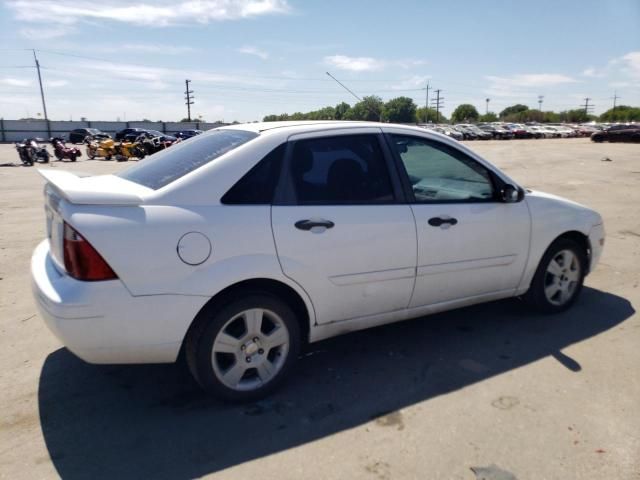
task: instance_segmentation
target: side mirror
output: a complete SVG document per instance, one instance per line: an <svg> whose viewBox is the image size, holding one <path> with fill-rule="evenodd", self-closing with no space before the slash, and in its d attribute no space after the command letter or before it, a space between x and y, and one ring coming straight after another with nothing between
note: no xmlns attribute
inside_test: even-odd
<svg viewBox="0 0 640 480"><path fill-rule="evenodd" d="M524 191L513 185L509 184L505 184L500 192L500 196L501 200L505 203L516 203L521 201L524 197Z"/></svg>

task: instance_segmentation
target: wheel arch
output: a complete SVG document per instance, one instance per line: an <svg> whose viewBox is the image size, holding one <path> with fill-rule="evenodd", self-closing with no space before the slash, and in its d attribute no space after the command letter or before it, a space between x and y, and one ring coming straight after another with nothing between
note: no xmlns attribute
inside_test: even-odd
<svg viewBox="0 0 640 480"><path fill-rule="evenodd" d="M571 230L560 235L551 242L545 251L546 252L551 245L557 241L561 239L568 239L573 241L583 248L586 256L585 275L589 274L589 267L591 263L591 252L592 254L591 244L588 236L581 232L576 230Z"/></svg>
<svg viewBox="0 0 640 480"><path fill-rule="evenodd" d="M183 358L185 354L186 343L192 335L196 335L206 326L206 317L200 314L206 309L219 309L249 293L256 292L271 294L284 301L293 309L299 324L303 344L308 343L313 314L312 305L308 304L299 292L289 285L281 281L268 278L255 278L237 282L223 289L207 301L198 312L192 321L183 338L178 358Z"/></svg>
<svg viewBox="0 0 640 480"><path fill-rule="evenodd" d="M573 241L583 248L586 256L585 275L589 274L589 269L591 262L592 249L588 235L579 230L572 229L556 235L550 240L547 238L544 248L540 249L536 248L536 252L532 253L527 263L526 269L517 291L516 295L521 295L527 292L529 289L535 273L542 259L551 246L560 239L568 239Z"/></svg>

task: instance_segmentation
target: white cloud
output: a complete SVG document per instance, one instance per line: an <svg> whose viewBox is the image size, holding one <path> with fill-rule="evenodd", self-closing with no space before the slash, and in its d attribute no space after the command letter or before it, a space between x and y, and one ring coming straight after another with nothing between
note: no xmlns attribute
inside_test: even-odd
<svg viewBox="0 0 640 480"><path fill-rule="evenodd" d="M76 29L69 25L61 25L59 26L53 26L29 28L23 28L19 30L21 36L31 40L47 40L62 37L71 33Z"/></svg>
<svg viewBox="0 0 640 480"><path fill-rule="evenodd" d="M426 65L427 61L419 59L400 59L402 60L395 61L394 64L404 69L408 69Z"/></svg>
<svg viewBox="0 0 640 480"><path fill-rule="evenodd" d="M427 61L419 59L409 59L391 60L379 59L371 57L352 57L343 55L324 56L324 64L342 70L356 72L377 71L389 67L398 67L404 69L409 69L425 65Z"/></svg>
<svg viewBox="0 0 640 480"><path fill-rule="evenodd" d="M125 50L133 52L150 53L159 53L171 55L177 55L194 51L194 47L184 46L167 45L157 44L125 44L117 48L113 48L112 51Z"/></svg>
<svg viewBox="0 0 640 480"><path fill-rule="evenodd" d="M640 80L640 51L634 51L636 52L631 52L621 57L620 61L623 65L623 71L633 78L633 79Z"/></svg>
<svg viewBox="0 0 640 480"><path fill-rule="evenodd" d="M518 74L507 77L491 76L484 76L490 82L489 87L483 92L489 95L500 97L521 97L527 94L526 90L535 88L538 89L548 87L555 87L578 82L574 78L560 74Z"/></svg>
<svg viewBox="0 0 640 480"><path fill-rule="evenodd" d="M282 14L290 12L290 8L286 0L157 0L153 2L118 0L105 0L100 2L93 0L9 0L5 5L13 11L16 19L20 21L53 24L72 25L81 21L102 20L149 26L166 26L187 23L199 23L206 24L213 21L234 20L272 14Z"/></svg>
<svg viewBox="0 0 640 480"><path fill-rule="evenodd" d="M7 77L5 78L0 79L0 84L11 86L22 87L26 87L31 86L32 82L29 80L18 79L14 78Z"/></svg>
<svg viewBox="0 0 640 480"><path fill-rule="evenodd" d="M620 81L616 82L611 82L608 84L610 87L617 88L624 88L631 87L635 86L631 83L629 82Z"/></svg>
<svg viewBox="0 0 640 480"><path fill-rule="evenodd" d="M356 72L373 71L379 70L385 67L386 63L382 60L377 59L370 57L351 57L343 55L324 56L324 62L325 64L338 69Z"/></svg>
<svg viewBox="0 0 640 480"><path fill-rule="evenodd" d="M252 46L245 46L239 49L238 48L238 52L245 54L256 56L264 60L268 59L269 55L267 52L256 47Z"/></svg>
<svg viewBox="0 0 640 480"><path fill-rule="evenodd" d="M485 78L496 84L518 87L540 87L555 86L568 83L575 83L576 80L565 75L557 74L521 74L508 77L486 76Z"/></svg>
<svg viewBox="0 0 640 480"><path fill-rule="evenodd" d="M426 82L432 77L430 76L415 75L411 77L403 80L389 87L393 90L407 90L419 88L423 88L426 86Z"/></svg>
<svg viewBox="0 0 640 480"><path fill-rule="evenodd" d="M44 82L44 83L46 87L55 88L63 87L69 84L70 83L66 80L48 80Z"/></svg>
<svg viewBox="0 0 640 480"><path fill-rule="evenodd" d="M605 76L604 72L600 71L593 67L587 67L582 73L583 76L593 78L600 78Z"/></svg>

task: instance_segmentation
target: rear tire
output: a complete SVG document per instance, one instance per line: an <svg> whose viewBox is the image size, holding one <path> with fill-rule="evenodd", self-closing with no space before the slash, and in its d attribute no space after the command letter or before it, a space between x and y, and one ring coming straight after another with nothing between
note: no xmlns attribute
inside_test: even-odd
<svg viewBox="0 0 640 480"><path fill-rule="evenodd" d="M571 307L577 299L582 289L587 265L587 254L579 244L567 238L560 238L551 244L542 258L531 283L529 291L523 296L523 300L533 308L544 313L560 313Z"/></svg>
<svg viewBox="0 0 640 480"><path fill-rule="evenodd" d="M222 399L235 402L255 400L264 397L277 388L291 371L299 355L301 340L299 324L293 311L285 302L267 293L256 292L247 294L220 307L212 305L204 308L195 320L195 327L188 334L185 347L187 363L192 374L204 390Z"/></svg>

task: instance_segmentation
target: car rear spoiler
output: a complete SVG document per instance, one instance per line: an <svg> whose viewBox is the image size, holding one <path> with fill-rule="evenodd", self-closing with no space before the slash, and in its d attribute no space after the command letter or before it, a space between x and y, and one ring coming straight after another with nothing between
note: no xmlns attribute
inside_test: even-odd
<svg viewBox="0 0 640 480"><path fill-rule="evenodd" d="M66 171L55 171L48 169L37 169L56 193L68 201L74 204L107 205L140 205L143 200L142 195L149 193L150 189L113 175L106 175L82 177Z"/></svg>

